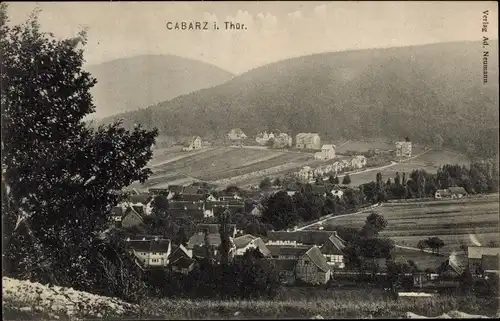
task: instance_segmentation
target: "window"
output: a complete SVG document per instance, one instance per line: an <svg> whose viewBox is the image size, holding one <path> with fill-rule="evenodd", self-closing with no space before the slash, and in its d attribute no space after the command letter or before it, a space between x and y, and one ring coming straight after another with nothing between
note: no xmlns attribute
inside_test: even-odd
<svg viewBox="0 0 500 321"><path fill-rule="evenodd" d="M304 260L304 265L308 265L311 263L307 260Z"/></svg>

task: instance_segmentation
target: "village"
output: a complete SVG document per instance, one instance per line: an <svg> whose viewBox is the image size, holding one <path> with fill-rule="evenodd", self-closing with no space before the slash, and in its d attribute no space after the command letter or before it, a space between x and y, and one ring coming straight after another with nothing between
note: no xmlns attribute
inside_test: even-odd
<svg viewBox="0 0 500 321"><path fill-rule="evenodd" d="M205 256L205 247L210 246L216 255L221 242L218 219L222 215L241 215L258 219L262 217L266 199L282 191L291 197L301 190L300 184L309 184L313 194L343 202L344 194L360 190L344 180L341 185L336 177L339 173L360 169L367 165L364 155L353 155L350 160L342 160L315 168L305 167L292 175L294 182L287 184L283 183L257 187L243 191L234 186L221 190L202 182L194 183L188 186L172 185L165 188L152 188L145 192L133 191L126 201L113 208L110 220L114 227L130 231L142 226L154 212L155 200L159 197L164 199L166 214L173 219L189 217L196 226L184 244L177 244L161 235L148 234L143 232L129 233L126 240L130 252L143 269L162 269L187 275L196 268L199 260ZM360 273L373 274L374 271L359 272L346 264L346 241L335 231L322 230L321 223L315 231L297 227L281 230L270 230L254 235L246 232L235 224L230 224L229 232L231 243L229 253L232 260L240 258L250 249L256 250L274 266L279 274L282 284L292 285L296 283L314 285L328 284L334 279L357 279ZM414 280L409 289L425 288L450 287L449 279L458 280L465 269L469 269L476 278L498 277L498 267L499 247L469 246L466 251L468 261L458 266L456 260L443 258L435 267L403 273ZM313 151L315 159L334 160L336 146L332 144L321 145L319 134L299 132L296 136L295 148ZM254 139L258 145L270 148L289 148L293 145L291 135L263 132ZM433 195L434 200L464 199L469 195L463 187L451 186L445 189L438 189ZM394 159L410 158L412 154L412 143L407 140L395 143ZM239 128L228 133L228 137L233 144L240 145L247 137ZM197 136L183 146L184 152L202 148L202 139ZM386 275L383 258L376 272L380 275ZM311 222L303 222L302 227ZM459 283L451 283L452 287Z"/></svg>

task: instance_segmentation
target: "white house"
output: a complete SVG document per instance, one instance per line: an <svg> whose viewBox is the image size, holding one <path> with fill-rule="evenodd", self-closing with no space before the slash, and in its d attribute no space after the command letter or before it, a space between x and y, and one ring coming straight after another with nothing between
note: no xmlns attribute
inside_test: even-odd
<svg viewBox="0 0 500 321"><path fill-rule="evenodd" d="M367 164L367 160L365 156L361 155L356 155L358 156L355 156L351 159L350 166L355 169L359 169L364 168Z"/></svg>
<svg viewBox="0 0 500 321"><path fill-rule="evenodd" d="M185 143L183 149L182 147L182 151L190 151L203 148L202 147L202 142L201 137L197 136L194 136L189 142Z"/></svg>
<svg viewBox="0 0 500 321"><path fill-rule="evenodd" d="M335 152L336 146L331 144L326 144L321 147L321 152L319 152L315 153L315 159L319 159L324 160L334 159L336 156Z"/></svg>
<svg viewBox="0 0 500 321"><path fill-rule="evenodd" d="M332 196L337 197L342 200L344 193L340 188L337 187L331 190L331 192Z"/></svg>
<svg viewBox="0 0 500 321"><path fill-rule="evenodd" d="M399 157L411 157L412 153L412 143L409 141L401 141L395 143L396 147L396 156Z"/></svg>
<svg viewBox="0 0 500 321"><path fill-rule="evenodd" d="M127 240L127 246L130 252L134 254L141 264L146 267L155 266L162 266L166 267L169 262L168 258L171 253L171 244L170 240L162 239L155 239L151 240Z"/></svg>

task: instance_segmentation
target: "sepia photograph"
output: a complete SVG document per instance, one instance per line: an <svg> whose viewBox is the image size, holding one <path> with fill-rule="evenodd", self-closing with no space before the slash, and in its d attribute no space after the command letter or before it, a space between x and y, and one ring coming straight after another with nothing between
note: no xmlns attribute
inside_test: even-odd
<svg viewBox="0 0 500 321"><path fill-rule="evenodd" d="M7 320L150 320L500 318L500 255L498 6L496 1L174 1L19 2L7 1L0 4L2 203L2 319Z"/></svg>

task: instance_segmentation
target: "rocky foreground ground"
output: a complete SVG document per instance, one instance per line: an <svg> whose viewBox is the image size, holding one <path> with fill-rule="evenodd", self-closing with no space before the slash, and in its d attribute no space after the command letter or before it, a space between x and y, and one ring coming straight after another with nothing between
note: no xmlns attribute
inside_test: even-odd
<svg viewBox="0 0 500 321"><path fill-rule="evenodd" d="M47 320L73 320L84 319L123 318L132 319L141 317L139 306L124 302L119 299L101 296L68 288L44 285L39 283L3 277L2 282L3 310L8 312L3 315L5 320L24 320L28 319ZM485 316L469 314L453 310L438 316L429 316L433 318L449 319L454 318L489 318ZM225 319L236 319L257 318L257 315L249 315L247 310L245 314L238 311L236 313L232 312ZM410 312L405 312L400 318L420 319L428 317ZM151 312L151 316L169 319L168 311L158 311L159 315ZM317 319L326 319L331 317L326 315L309 315L304 318ZM169 305L176 306L175 302L171 301ZM176 319L174 312L171 318ZM368 314L365 318L371 318Z"/></svg>

